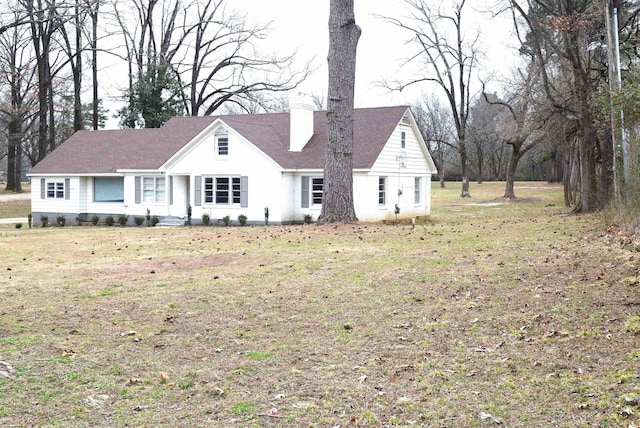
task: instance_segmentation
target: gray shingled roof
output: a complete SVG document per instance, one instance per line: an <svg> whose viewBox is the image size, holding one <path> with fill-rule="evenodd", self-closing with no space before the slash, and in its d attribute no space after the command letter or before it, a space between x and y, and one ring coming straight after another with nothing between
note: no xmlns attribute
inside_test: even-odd
<svg viewBox="0 0 640 428"><path fill-rule="evenodd" d="M174 117L160 129L141 129L78 131L31 169L30 174L97 174L112 173L124 169L158 169L179 150L218 118L258 147L284 169L322 169L324 165L325 148L327 143L326 128L327 119L325 111L314 112L314 134L301 152L289 152L289 113L195 117ZM354 114L354 168L370 169L393 131L400 122L408 106L355 109Z"/></svg>

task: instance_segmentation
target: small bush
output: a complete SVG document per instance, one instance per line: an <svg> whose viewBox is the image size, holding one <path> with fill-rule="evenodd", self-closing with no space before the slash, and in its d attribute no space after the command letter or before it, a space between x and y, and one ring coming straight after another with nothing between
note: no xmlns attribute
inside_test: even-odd
<svg viewBox="0 0 640 428"><path fill-rule="evenodd" d="M79 226L81 226L83 221L82 217L79 215L75 217L76 224Z"/></svg>
<svg viewBox="0 0 640 428"><path fill-rule="evenodd" d="M99 216L95 215L94 214L91 218L91 221L92 225L96 226L99 222Z"/></svg>
<svg viewBox="0 0 640 428"><path fill-rule="evenodd" d="M247 216L243 214L240 214L238 217L238 222L239 222L241 226L245 226L247 221Z"/></svg>
<svg viewBox="0 0 640 428"><path fill-rule="evenodd" d="M305 224L309 224L313 221L313 217L312 214L304 214L303 216L303 220Z"/></svg>
<svg viewBox="0 0 640 428"><path fill-rule="evenodd" d="M151 218L150 209L147 208L146 213L146 220L147 226L151 226Z"/></svg>
<svg viewBox="0 0 640 428"><path fill-rule="evenodd" d="M210 223L210 218L209 214L206 214L206 213L202 215L202 221L205 226L208 226Z"/></svg>
<svg viewBox="0 0 640 428"><path fill-rule="evenodd" d="M64 215L60 215L56 217L56 224L61 227L64 227L66 223L66 218Z"/></svg>
<svg viewBox="0 0 640 428"><path fill-rule="evenodd" d="M104 221L105 225L109 226L113 226L115 222L114 217L110 215L108 216L106 216Z"/></svg>
<svg viewBox="0 0 640 428"><path fill-rule="evenodd" d="M151 218L151 226L153 227L157 225L160 221L159 217L157 215L153 215Z"/></svg>
<svg viewBox="0 0 640 428"><path fill-rule="evenodd" d="M129 216L124 214L120 214L118 218L118 223L122 226L126 225L128 221Z"/></svg>
<svg viewBox="0 0 640 428"><path fill-rule="evenodd" d="M145 219L145 217L141 216L134 216L134 222L136 226L140 226L144 223Z"/></svg>
<svg viewBox="0 0 640 428"><path fill-rule="evenodd" d="M230 224L230 217L231 216L227 215L223 217L222 220L225 226L229 226Z"/></svg>
<svg viewBox="0 0 640 428"><path fill-rule="evenodd" d="M48 216L44 215L43 215L40 217L41 227L47 227L49 225L49 221Z"/></svg>
<svg viewBox="0 0 640 428"><path fill-rule="evenodd" d="M265 226L266 225L268 225L269 221L269 209L267 205L264 209Z"/></svg>
<svg viewBox="0 0 640 428"><path fill-rule="evenodd" d="M16 229L21 229L22 227L22 223L16 223L15 226Z"/></svg>

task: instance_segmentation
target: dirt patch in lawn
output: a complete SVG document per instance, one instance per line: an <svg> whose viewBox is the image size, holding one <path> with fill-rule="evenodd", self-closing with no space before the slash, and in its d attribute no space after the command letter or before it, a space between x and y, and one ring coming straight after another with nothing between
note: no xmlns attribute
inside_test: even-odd
<svg viewBox="0 0 640 428"><path fill-rule="evenodd" d="M0 358L9 376L0 376L0 426L244 426L269 427L330 426L628 426L639 424L640 376L638 254L608 243L601 235L597 216L563 217L555 199L536 199L531 202L493 206L471 206L462 213L439 211L430 222L416 225L376 225L158 228L74 227L2 231L0 272Z"/></svg>

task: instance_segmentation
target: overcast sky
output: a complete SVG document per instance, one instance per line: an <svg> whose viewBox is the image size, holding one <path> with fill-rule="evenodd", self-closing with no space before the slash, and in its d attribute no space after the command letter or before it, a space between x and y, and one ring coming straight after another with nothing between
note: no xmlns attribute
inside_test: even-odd
<svg viewBox="0 0 640 428"><path fill-rule="evenodd" d="M356 23L362 28L362 34L357 47L356 82L356 107L368 107L412 103L422 92L431 93L433 89L423 86L401 93L391 93L375 83L379 81L392 79L409 51L404 42L411 36L397 27L382 20L378 16L401 18L409 14L404 0L355 0ZM275 49L288 52L297 49L300 60L315 56L314 63L318 68L314 75L300 89L305 92L326 95L328 78L326 60L328 49L328 26L329 0L240 0L229 4L236 8L246 10L251 21L262 22L273 21L268 43ZM502 19L493 18L487 13L475 12L486 8L486 0L467 0L463 17L473 31L480 29L487 56L483 61L483 78L492 72L507 72L512 64L513 49L508 48L511 32L511 24L506 16Z"/></svg>
<svg viewBox="0 0 640 428"><path fill-rule="evenodd" d="M413 87L400 93L381 88L379 82L396 78L404 79L396 73L411 50L404 44L411 35L378 17L385 16L401 19L409 14L405 0L355 0L356 23L361 27L362 33L357 50L355 107L371 107L411 104L424 94L428 96L434 93L441 97L441 90L423 85ZM312 58L316 70L312 76L299 87L300 91L326 99L328 80L327 69L329 0L232 0L227 3L228 7L245 11L250 22L263 24L272 22L268 38L264 42L263 50L286 55L296 50L301 64ZM490 14L476 12L487 9L485 3L498 0L467 0L463 17L474 35L480 30L487 57L482 60L481 76L485 79L492 72L507 74L513 63L513 48L507 47L511 38L512 26L507 16L501 19L491 18ZM102 75L111 76L105 89L107 96L107 107L110 111L107 128L116 128L119 120L112 117L122 105L121 95L126 86L126 70L122 64L117 67L104 70ZM489 90L496 91L498 87L494 84Z"/></svg>

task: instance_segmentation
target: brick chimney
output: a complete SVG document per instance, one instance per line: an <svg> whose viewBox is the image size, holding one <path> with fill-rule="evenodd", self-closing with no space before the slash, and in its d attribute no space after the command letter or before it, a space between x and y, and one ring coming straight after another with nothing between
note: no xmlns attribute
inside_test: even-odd
<svg viewBox="0 0 640 428"><path fill-rule="evenodd" d="M294 94L290 99L290 146L289 150L295 152L300 152L308 142L313 135L314 121L313 122L314 105L310 96L302 93Z"/></svg>

